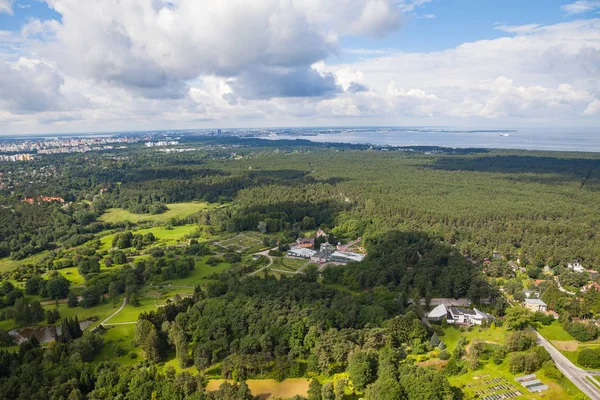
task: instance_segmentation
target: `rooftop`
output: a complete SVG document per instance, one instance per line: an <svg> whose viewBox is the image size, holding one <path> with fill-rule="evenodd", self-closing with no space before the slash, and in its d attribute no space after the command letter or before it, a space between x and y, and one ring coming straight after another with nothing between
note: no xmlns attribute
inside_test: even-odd
<svg viewBox="0 0 600 400"><path fill-rule="evenodd" d="M539 299L526 299L525 302L529 304L545 305L547 304L543 301Z"/></svg>

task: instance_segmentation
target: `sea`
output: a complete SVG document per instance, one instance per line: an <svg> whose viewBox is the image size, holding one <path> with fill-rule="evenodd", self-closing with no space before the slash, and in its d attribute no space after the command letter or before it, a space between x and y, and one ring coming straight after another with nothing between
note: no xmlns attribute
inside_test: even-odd
<svg viewBox="0 0 600 400"><path fill-rule="evenodd" d="M337 129L332 132L317 131L313 134L305 132L298 134L273 134L260 137L266 139L301 139L320 142L382 145L397 146L436 146L454 148L490 148L558 151L600 152L600 129L583 131L555 130L469 130L418 129L396 129L390 128L384 129L375 128L367 129L341 131Z"/></svg>

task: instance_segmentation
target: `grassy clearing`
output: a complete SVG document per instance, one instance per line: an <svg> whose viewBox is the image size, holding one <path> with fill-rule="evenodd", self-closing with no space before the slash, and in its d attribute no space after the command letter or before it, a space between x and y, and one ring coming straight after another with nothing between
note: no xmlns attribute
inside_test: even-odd
<svg viewBox="0 0 600 400"><path fill-rule="evenodd" d="M204 256L196 260L195 269L191 271L187 277L171 280L162 284L165 288L169 285L188 286L193 287L198 284L202 285L208 282L207 278L213 274L223 272L232 266L226 262L222 262L214 266L207 265L206 262L211 256Z"/></svg>
<svg viewBox="0 0 600 400"><path fill-rule="evenodd" d="M133 346L134 333L135 325L121 325L108 327L105 329L99 331L104 340L104 345L101 353L96 356L94 361L114 361L128 365L134 364L142 360L143 358L140 353L140 349ZM130 357L130 353L134 353L138 356L134 358Z"/></svg>
<svg viewBox="0 0 600 400"><path fill-rule="evenodd" d="M309 261L307 260L303 260L288 258L282 258L281 261L281 265L282 265L293 271L296 271L302 267L309 263Z"/></svg>
<svg viewBox="0 0 600 400"><path fill-rule="evenodd" d="M0 259L0 272L4 272L18 268L20 266L29 265L27 264L37 265L42 260L50 254L50 251L43 251L43 252L33 255L21 260L13 260L7 257Z"/></svg>
<svg viewBox="0 0 600 400"><path fill-rule="evenodd" d="M127 210L116 208L108 209L99 219L100 221L114 223L118 223L126 221L137 223L144 221L161 222L166 222L174 218L180 219L197 212L210 209L213 209L222 205L204 202L200 202L198 203L181 203L167 204L168 210L161 214L154 215L146 214L134 214Z"/></svg>
<svg viewBox="0 0 600 400"><path fill-rule="evenodd" d="M551 325L546 325L548 326L542 325L536 330L549 341L574 341L575 338L565 331L562 326L558 321L554 321Z"/></svg>
<svg viewBox="0 0 600 400"><path fill-rule="evenodd" d="M66 268L58 270L55 270L61 275L62 275L71 282L71 286L83 286L85 282L85 281L84 277L80 274L77 267L69 267L71 268ZM48 274L47 272L46 275Z"/></svg>
<svg viewBox="0 0 600 400"><path fill-rule="evenodd" d="M116 315L106 322L109 324L127 322L133 322L137 321L139 314L144 312L156 310L161 302L159 299L148 297L143 297L139 299L140 301L140 306L136 307L128 304Z"/></svg>
<svg viewBox="0 0 600 400"><path fill-rule="evenodd" d="M507 333L506 329L502 327L488 328L483 328L473 327L471 331L466 330L462 333L460 329L453 326L450 326L444 330L444 336L440 336L440 339L443 340L447 347L450 353L455 348L458 341L461 336L465 336L469 342L476 338L478 338L489 343L500 344L504 344L504 340Z"/></svg>
<svg viewBox="0 0 600 400"><path fill-rule="evenodd" d="M112 302L108 301L91 308L87 308L77 307L71 308L65 303L59 303L59 311L61 318L69 317L74 318L76 315L80 321L97 318L100 321L112 314L119 308L123 299L118 299L116 306L113 306ZM55 304L44 306L45 310L55 310ZM44 326L45 321L37 325Z"/></svg>
<svg viewBox="0 0 600 400"><path fill-rule="evenodd" d="M141 234L143 235L147 233L152 232L157 239L157 242L153 245L175 245L184 241L184 237L195 232L198 227L199 226L191 224L193 225L184 225L172 227L162 226L164 227L156 227L132 231L133 234ZM112 248L112 242L116 234L110 234L100 238L100 243L99 251L103 250L107 251Z"/></svg>
<svg viewBox="0 0 600 400"><path fill-rule="evenodd" d="M488 360L479 370L469 372L463 375L449 377L449 380L452 385L461 388L471 399L476 396L475 390L486 386L481 383L483 379L503 378L517 390L524 394L524 395L517 398L530 399L546 398L559 400L566 399L570 399L581 393L568 379L562 378L559 382L547 377L542 370L536 372L537 377L545 384L549 385L549 390L541 393L533 394L529 392L514 379L522 374L513 375L509 370L507 360L499 366ZM469 341L475 338L479 338L487 342L502 344L507 333L505 329L501 327L482 329L475 328L470 332L467 331L463 332L453 327L449 327L444 330L445 335L441 337L447 345L449 352L454 349L459 338L464 335ZM478 387L467 387L472 384L481 386Z"/></svg>
<svg viewBox="0 0 600 400"><path fill-rule="evenodd" d="M254 396L260 396L266 398L277 396L283 398L290 398L296 395L306 396L309 386L310 380L303 378L291 378L278 382L272 379L256 380L247 380L246 382L250 390ZM216 391L225 380L221 379L214 379L209 381L207 388L210 391Z"/></svg>

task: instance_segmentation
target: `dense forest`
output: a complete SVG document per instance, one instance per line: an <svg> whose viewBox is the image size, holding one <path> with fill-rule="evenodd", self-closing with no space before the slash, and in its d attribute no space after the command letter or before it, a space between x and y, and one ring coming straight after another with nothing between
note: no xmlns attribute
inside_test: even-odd
<svg viewBox="0 0 600 400"><path fill-rule="evenodd" d="M54 172L43 179L30 179L31 170L40 169L38 160L24 171L21 166L5 164L1 168L12 177L11 195L6 192L0 216L7 226L0 234L0 249L18 259L66 240L80 241L77 236L95 231L94 218L109 207L121 207L136 213L161 213L168 203L201 200L232 203L232 208L215 213L211 222L225 230L256 230L259 222L267 222L269 232L293 229L295 224L329 226L342 239L373 236L391 229L422 232L436 236L457 247L462 254L481 260L496 250L510 259L521 258L528 263L554 266L579 259L592 268L600 264L598 232L599 210L600 160L593 155L531 152L478 150L429 153L429 149L383 149L388 151L370 151L358 146L334 146L281 141L239 140L230 139L217 145L209 140L196 139L192 144L201 145L204 151L170 154L132 150L111 154L80 156L56 156L46 159ZM62 208L34 221L41 226L32 226L18 204L24 196L62 196L66 201L89 200L90 209L78 212ZM19 172L28 176L28 182L18 182ZM18 226L28 226L24 234ZM308 216L315 221L302 221Z"/></svg>
<svg viewBox="0 0 600 400"><path fill-rule="evenodd" d="M552 325L553 317L540 313L532 314L516 304L525 298L523 281L541 278L544 265L553 266L562 285L580 288L591 276L567 271L564 264L577 259L592 270L600 265L600 171L600 157L583 154L425 148L372 148L368 146L285 141L186 138L181 145L192 147L183 153L166 153L137 147L98 154L50 156L27 163L0 164L0 259L28 264L0 271L0 322L13 321L20 327L37 324L60 325L62 334L44 347L33 338L0 354L0 399L252 399L246 379L311 377L308 400L341 400L350 379L353 394L369 400L407 399L448 400L465 398L461 388L451 386L448 378L480 369L483 362L509 366L512 373L544 370L545 378L562 379L544 348L537 347L528 325ZM133 345L144 356L128 366L99 359L109 327L82 332L78 319L61 318L58 301L63 298L62 311L85 310L111 303L139 307L142 290L158 288L220 263L226 266L205 275L186 295L136 313ZM319 269L317 265L304 265L301 272L275 276L269 270L268 257L221 247L219 240L239 241L237 233L243 231L280 256L301 234L313 235L321 227L333 244L359 239L368 254L363 262ZM451 351L446 349L443 336L449 329L445 321L429 324L424 317L434 297L464 298L498 318L492 324L507 336L491 344L476 338L468 345L461 329ZM592 290L577 298L562 292L552 280L534 287L551 309L559 311L561 328L581 342L597 340L599 329L577 318L591 318L600 312L600 292ZM189 215L137 223L102 218L112 212L160 217L172 203L201 201L220 203ZM150 231L156 227L168 232L175 227L191 229L167 247ZM208 376L233 380L214 391L206 390ZM414 362L420 356L436 358L439 369ZM582 365L594 365L595 352L582 352ZM0 345L14 344L6 329L0 329ZM64 202L39 200L42 196L61 197ZM510 308L498 288L516 303ZM111 353L122 348L111 341ZM164 363L175 362L183 373ZM68 280L77 275L82 285Z"/></svg>

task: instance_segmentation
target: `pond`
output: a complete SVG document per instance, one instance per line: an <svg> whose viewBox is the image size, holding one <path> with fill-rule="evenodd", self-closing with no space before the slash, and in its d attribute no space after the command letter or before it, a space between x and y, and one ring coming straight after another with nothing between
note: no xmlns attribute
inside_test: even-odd
<svg viewBox="0 0 600 400"><path fill-rule="evenodd" d="M20 344L27 341L30 336L34 335L40 343L46 343L55 340L57 336L61 334L61 330L60 326L48 326L44 327L30 327L18 329L9 330L9 334L17 344ZM81 321L80 324L81 329L84 330L94 322L90 321Z"/></svg>

